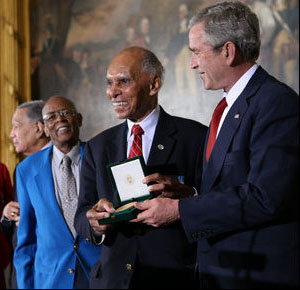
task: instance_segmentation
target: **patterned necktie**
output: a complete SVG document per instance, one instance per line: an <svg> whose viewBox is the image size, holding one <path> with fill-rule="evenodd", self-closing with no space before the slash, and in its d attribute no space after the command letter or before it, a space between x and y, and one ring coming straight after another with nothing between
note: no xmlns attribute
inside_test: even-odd
<svg viewBox="0 0 300 290"><path fill-rule="evenodd" d="M206 153L206 161L208 161L211 153L213 149L216 139L217 132L220 120L222 116L224 110L227 106L226 98L223 98L219 103L215 109L212 118L210 128L209 138L208 139Z"/></svg>
<svg viewBox="0 0 300 290"><path fill-rule="evenodd" d="M144 133L143 129L139 126L141 125L134 125L132 128L132 133L134 134L134 138L131 149L130 150L129 158L131 158L142 155L142 136Z"/></svg>
<svg viewBox="0 0 300 290"><path fill-rule="evenodd" d="M63 157L62 164L63 165L62 170L62 184L61 188L62 194L61 198L62 208L63 214L67 224L74 237L75 237L76 233L74 226L74 219L77 207L78 199L76 185L76 183L74 175L73 176L71 165L72 161L69 156L67 156L67 155Z"/></svg>

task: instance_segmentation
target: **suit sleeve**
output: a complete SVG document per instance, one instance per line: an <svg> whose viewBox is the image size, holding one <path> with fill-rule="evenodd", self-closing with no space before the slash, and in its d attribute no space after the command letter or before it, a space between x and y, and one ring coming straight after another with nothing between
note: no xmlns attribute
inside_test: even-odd
<svg viewBox="0 0 300 290"><path fill-rule="evenodd" d="M219 177L209 192L204 192L198 197L181 200L179 206L181 218L187 237L191 242L225 233L249 228L284 219L295 219L294 215L297 211L299 182L297 177L299 172L299 103L298 96L287 91L281 91L272 99L269 92L262 96L260 101L253 102L250 116L247 116L243 142L240 146L239 150L228 152L225 158L227 162L223 167ZM234 177L243 175L242 182L234 185ZM243 162L247 166L242 166Z"/></svg>
<svg viewBox="0 0 300 290"><path fill-rule="evenodd" d="M34 208L32 206L31 201L29 197L27 185L21 170L17 167L16 179L17 183L17 188L20 207L20 221L17 233L17 245L14 256L14 264L16 269L17 275L17 282L20 289L34 289L34 261L36 249L36 220Z"/></svg>
<svg viewBox="0 0 300 290"><path fill-rule="evenodd" d="M86 216L86 212L92 208L99 200L97 192L96 169L96 165L88 142L85 147L83 157L80 178L80 191L77 211L75 217L74 225L77 232L83 237L92 241L93 239L92 233L92 229Z"/></svg>

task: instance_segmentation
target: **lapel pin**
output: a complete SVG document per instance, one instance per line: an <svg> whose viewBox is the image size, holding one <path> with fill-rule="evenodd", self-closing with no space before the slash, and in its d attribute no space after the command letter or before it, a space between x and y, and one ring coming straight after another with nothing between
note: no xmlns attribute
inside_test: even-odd
<svg viewBox="0 0 300 290"><path fill-rule="evenodd" d="M240 115L239 113L235 114L234 117L235 119L239 119Z"/></svg>
<svg viewBox="0 0 300 290"><path fill-rule="evenodd" d="M160 144L156 146L158 147L157 148L160 150L164 150L164 145Z"/></svg>

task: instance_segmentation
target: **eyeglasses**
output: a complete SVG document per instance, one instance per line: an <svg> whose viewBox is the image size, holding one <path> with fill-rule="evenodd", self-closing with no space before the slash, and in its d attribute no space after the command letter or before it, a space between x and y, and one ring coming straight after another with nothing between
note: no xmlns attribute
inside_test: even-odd
<svg viewBox="0 0 300 290"><path fill-rule="evenodd" d="M67 110L61 110L57 111L51 112L50 113L43 115L43 120L45 123L52 124L57 121L58 117L60 116L62 118L66 119L70 117L72 117L76 115L76 113L75 111Z"/></svg>

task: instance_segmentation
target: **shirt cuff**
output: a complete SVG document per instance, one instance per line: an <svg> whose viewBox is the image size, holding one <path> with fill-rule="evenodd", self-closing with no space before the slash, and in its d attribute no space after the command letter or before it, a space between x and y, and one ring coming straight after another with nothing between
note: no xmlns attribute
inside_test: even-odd
<svg viewBox="0 0 300 290"><path fill-rule="evenodd" d="M96 231L92 230L92 239L94 244L97 245L101 245L104 241L105 238L105 234L102 234Z"/></svg>
<svg viewBox="0 0 300 290"><path fill-rule="evenodd" d="M198 192L196 188L194 187L193 186L194 192L195 192L193 196L196 197L194 196L198 196Z"/></svg>

